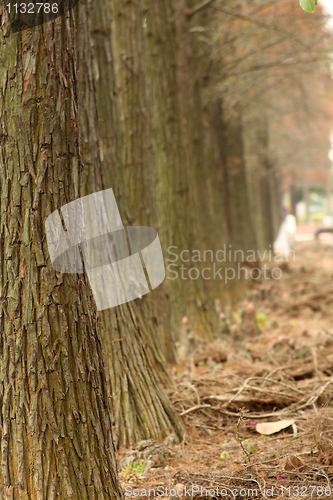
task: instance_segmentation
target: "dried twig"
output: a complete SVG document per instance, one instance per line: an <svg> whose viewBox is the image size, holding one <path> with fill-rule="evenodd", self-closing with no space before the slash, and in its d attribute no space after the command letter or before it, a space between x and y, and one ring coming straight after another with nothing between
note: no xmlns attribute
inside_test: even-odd
<svg viewBox="0 0 333 500"><path fill-rule="evenodd" d="M240 427L242 423L245 419L245 415L249 410L245 408L241 408L239 411L240 415L237 423L236 430L235 438L240 445L247 460L249 458L249 454L245 448L243 444L243 441L241 436L240 435Z"/></svg>

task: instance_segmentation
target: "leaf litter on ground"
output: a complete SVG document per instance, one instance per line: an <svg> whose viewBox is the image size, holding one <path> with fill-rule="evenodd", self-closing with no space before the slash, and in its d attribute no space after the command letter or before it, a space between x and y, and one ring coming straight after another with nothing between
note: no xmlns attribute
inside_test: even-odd
<svg viewBox="0 0 333 500"><path fill-rule="evenodd" d="M333 266L333 246L322 242L305 242L296 245L296 262L288 263L288 273L283 273L282 279L250 286L245 306L261 324L254 335L253 321L249 328L248 336L242 322L242 303L237 310L221 314L221 319L230 331L211 344L191 338L191 350L183 346L181 363L173 368L176 387L168 391L170 399L185 422L188 432L182 443L176 445L167 467L150 470L144 481L145 488L169 487L169 491L176 484L201 486L205 489L224 486L229 493L234 488L257 488L259 498L267 488L274 487L274 498L284 498L282 487L301 487L313 498L320 498L321 488L331 488L333 473L333 294L332 286ZM239 425L241 409L247 410Z"/></svg>

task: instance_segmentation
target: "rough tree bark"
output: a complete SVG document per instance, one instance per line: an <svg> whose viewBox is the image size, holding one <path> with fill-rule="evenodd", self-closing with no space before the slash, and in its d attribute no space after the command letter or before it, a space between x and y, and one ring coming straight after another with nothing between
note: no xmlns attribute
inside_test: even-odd
<svg viewBox="0 0 333 500"><path fill-rule="evenodd" d="M247 149L249 160L247 165L250 182L250 208L254 220L258 244L259 248L266 249L273 244L282 221L281 192L281 172L275 168L270 156L269 147L269 121L263 112L260 117L260 120L254 119L251 121L252 125L247 127L246 135Z"/></svg>
<svg viewBox="0 0 333 500"><path fill-rule="evenodd" d="M209 220L211 203L207 199L209 195L203 182L207 158L200 153L201 136L203 132L203 119L198 84L193 63L193 51L188 14L188 6L186 1L142 0L147 56L147 65L152 115L153 143L157 184L157 204L162 244L170 268L165 286L170 296L171 303L172 323L175 333L179 339L183 315L189 319L189 328L197 334L211 340L216 335L216 314L214 308L214 295L209 288L208 281L202 278L202 270L211 264L197 261L194 266L181 260L180 253L185 249L187 258L194 249L202 252L206 248L207 240L201 236L207 233L207 220ZM168 252L168 248L179 256L175 262L174 257ZM191 278L188 273L192 267L196 268ZM177 272L177 277L171 272Z"/></svg>
<svg viewBox="0 0 333 500"><path fill-rule="evenodd" d="M106 158L103 163L103 177L108 184L115 186L119 209L125 225L147 225L159 230L156 199L156 178L154 168L155 159L153 154L151 116L146 61L146 51L144 33L144 18L142 17L140 1L130 1L112 0L113 38L113 48L115 68L116 95L118 99L120 116L119 128L121 132L121 156L117 169L111 169ZM174 346L174 341L168 320L169 301L161 286L148 295L144 296L142 301L137 301L135 313L139 324L141 325L146 343L154 345L153 360L159 352L171 362L175 362L177 358ZM106 119L105 106L100 106L100 116ZM101 105L105 100L105 91L100 95ZM159 371L159 362L157 358L156 366ZM108 121L103 119L101 126Z"/></svg>
<svg viewBox="0 0 333 500"><path fill-rule="evenodd" d="M230 116L226 116L223 105L218 101L216 112L217 115L216 120L217 141L220 153L219 155L223 181L223 192L225 199L225 210L229 235L231 242L236 249L249 250L256 250L257 246L255 229L253 223L250 208L246 169L244 154L242 118L239 108L235 108Z"/></svg>
<svg viewBox="0 0 333 500"><path fill-rule="evenodd" d="M116 467L111 430L111 418L96 310L90 288L84 275L58 273L51 267L44 227L46 217L53 211L81 196L80 188L82 168L77 110L77 90L74 19L72 12L45 25L17 34L11 34L4 9L1 4L2 31L0 36L1 96L0 116L1 130L0 182L1 200L0 225L0 275L1 295L0 318L0 410L1 447L0 496L15 500L122 499L116 475Z"/></svg>
<svg viewBox="0 0 333 500"><path fill-rule="evenodd" d="M161 380L166 384L171 383L168 367L153 338L156 334L152 318L147 315L149 308L141 305L143 300L139 300L100 312L102 338L108 377L111 391L111 405L116 426L115 438L117 447L128 447L143 439L153 438L158 439L174 431L181 439L185 431L181 420L172 406L163 388ZM123 214L128 214L136 205L131 198L127 183L121 184L128 173L122 174L122 151L126 138L121 136L121 124L115 91L115 82L112 53L110 11L108 2L98 1L91 5L82 0L77 7L78 26L79 114L83 140L82 154L84 161L84 190L85 194L112 187L115 192L119 208L123 208ZM91 21L92 36L94 43L92 55L91 40L83 28ZM123 222L132 224L134 221L123 215ZM134 180L135 194L140 193L140 187ZM144 204L144 199L140 199L140 205Z"/></svg>

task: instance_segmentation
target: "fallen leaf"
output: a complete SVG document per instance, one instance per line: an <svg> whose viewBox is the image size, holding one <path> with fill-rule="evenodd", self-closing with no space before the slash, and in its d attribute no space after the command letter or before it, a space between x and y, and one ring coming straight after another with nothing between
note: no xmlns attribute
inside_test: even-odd
<svg viewBox="0 0 333 500"><path fill-rule="evenodd" d="M306 469L306 465L304 464L300 458L294 455L285 458L282 463L283 468L287 471L291 471L296 470L303 471Z"/></svg>
<svg viewBox="0 0 333 500"><path fill-rule="evenodd" d="M278 432L290 426L295 424L295 420L280 420L282 421L273 422L269 422L257 423L256 426L256 431L261 434L266 435L270 435Z"/></svg>

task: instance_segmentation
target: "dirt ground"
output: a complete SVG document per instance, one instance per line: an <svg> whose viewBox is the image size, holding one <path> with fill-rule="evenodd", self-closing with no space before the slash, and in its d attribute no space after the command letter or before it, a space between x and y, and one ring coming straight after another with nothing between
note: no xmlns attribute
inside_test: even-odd
<svg viewBox="0 0 333 500"><path fill-rule="evenodd" d="M183 416L188 433L180 444L170 439L162 445L165 453L157 454L157 459L142 460L121 468L120 475L126 498L223 498L333 498L333 371L333 241L325 240L316 242L298 242L295 247L296 260L281 264L282 278L249 283L248 297L237 310L221 314L221 341L209 344L191 337L179 365L174 367L175 387L169 394L179 413ZM269 426L259 425L276 422Z"/></svg>

